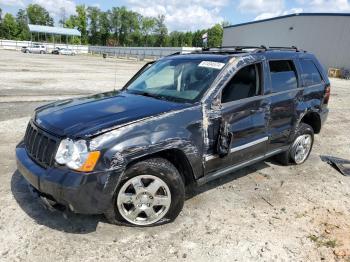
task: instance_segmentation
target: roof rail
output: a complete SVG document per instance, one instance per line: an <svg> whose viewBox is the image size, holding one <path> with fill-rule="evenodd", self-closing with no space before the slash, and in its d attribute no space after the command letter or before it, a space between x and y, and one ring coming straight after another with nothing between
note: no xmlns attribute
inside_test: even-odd
<svg viewBox="0 0 350 262"><path fill-rule="evenodd" d="M267 48L263 45L259 46L224 46L209 48L202 48L202 51L228 51L239 52L248 49L254 49L254 51L261 51L265 50L266 52Z"/></svg>
<svg viewBox="0 0 350 262"><path fill-rule="evenodd" d="M179 52L172 53L168 55L164 56L167 57L183 54L182 53L181 51L177 51Z"/></svg>
<svg viewBox="0 0 350 262"><path fill-rule="evenodd" d="M269 50L293 50L297 52L298 52L302 51L300 50L295 46L290 46L292 47L269 47Z"/></svg>
<svg viewBox="0 0 350 262"><path fill-rule="evenodd" d="M213 47L209 48L209 47L202 48L202 50L197 50L190 53L194 53L208 52L219 53L232 53L249 52L258 53L260 52L280 50L281 51L291 51L302 52L306 52L306 51L299 49L295 46L287 47L267 47L264 45L260 45L262 46L227 46Z"/></svg>

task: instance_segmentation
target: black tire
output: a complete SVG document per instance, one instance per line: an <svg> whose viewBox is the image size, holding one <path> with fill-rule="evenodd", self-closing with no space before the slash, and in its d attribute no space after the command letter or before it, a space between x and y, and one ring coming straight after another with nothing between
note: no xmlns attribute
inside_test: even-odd
<svg viewBox="0 0 350 262"><path fill-rule="evenodd" d="M153 158L139 162L129 167L124 174L122 179L116 190L111 207L105 212L105 216L110 223L119 225L134 226L153 226L168 223L174 220L179 214L183 208L185 197L185 189L184 180L173 164L166 160L161 158ZM120 213L116 203L118 194L124 184L132 178L140 175L152 175L158 177L166 183L170 190L171 194L171 203L169 209L162 219L152 224L146 225L135 225L125 220Z"/></svg>
<svg viewBox="0 0 350 262"><path fill-rule="evenodd" d="M314 132L313 128L309 125L305 123L300 123L295 133L293 141L287 151L284 152L277 155L276 155L275 159L280 163L283 165L297 164L298 165L303 164L308 158L312 150L314 139ZM293 146L297 138L302 135L310 135L311 137L311 147L306 157L302 162L298 163L295 160L293 156L294 152L294 150Z"/></svg>

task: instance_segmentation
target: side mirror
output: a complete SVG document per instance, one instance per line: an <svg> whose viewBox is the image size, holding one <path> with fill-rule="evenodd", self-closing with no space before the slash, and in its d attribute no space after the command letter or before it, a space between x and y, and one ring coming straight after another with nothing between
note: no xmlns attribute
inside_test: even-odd
<svg viewBox="0 0 350 262"><path fill-rule="evenodd" d="M230 132L228 123L222 119L221 120L221 121L218 139L217 142L217 153L219 156L220 157L224 157L230 153L231 145L233 136L232 132Z"/></svg>

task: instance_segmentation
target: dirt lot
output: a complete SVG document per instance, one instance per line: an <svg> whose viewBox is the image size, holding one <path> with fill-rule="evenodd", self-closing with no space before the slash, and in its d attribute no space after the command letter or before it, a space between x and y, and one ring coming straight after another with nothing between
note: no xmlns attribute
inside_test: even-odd
<svg viewBox="0 0 350 262"><path fill-rule="evenodd" d="M320 160L320 155L326 154L350 159L350 81L332 80L332 92L329 119L321 134L317 136L314 149L309 160L302 166L282 167L272 161L266 161L242 170L198 189L194 197L186 201L183 211L174 223L146 229L114 226L107 223L102 216L85 216L51 212L43 208L39 200L31 195L24 180L16 170L14 150L24 133L26 124L34 108L48 101L70 96L89 94L120 87L143 63L110 59L104 60L99 57L67 57L47 55L30 55L0 50L0 239L0 261L94 261L98 260L129 261L143 260L148 261L289 261L350 261L350 177L345 177Z"/></svg>

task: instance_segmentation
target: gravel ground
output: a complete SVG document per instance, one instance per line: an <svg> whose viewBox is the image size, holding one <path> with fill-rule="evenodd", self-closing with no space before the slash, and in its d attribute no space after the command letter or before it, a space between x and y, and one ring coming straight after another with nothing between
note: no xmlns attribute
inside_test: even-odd
<svg viewBox="0 0 350 262"><path fill-rule="evenodd" d="M333 79L329 118L320 135L316 137L315 145L309 160L302 166L283 167L269 160L244 169L197 189L196 194L186 201L183 211L174 223L150 228L134 228L109 225L102 216L86 216L47 211L39 200L31 195L23 178L16 169L14 149L23 136L27 122L34 108L48 101L69 96L76 96L119 88L143 63L84 56L68 57L48 55L32 55L0 50L0 244L0 261L140 261L257 261L350 261L350 177L345 177L319 159L324 154L350 159L350 103L350 82Z"/></svg>

